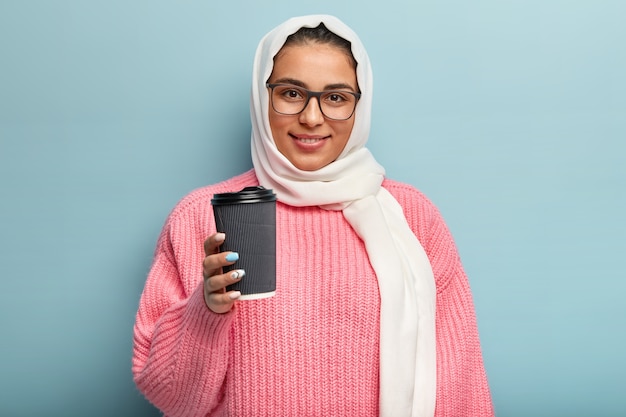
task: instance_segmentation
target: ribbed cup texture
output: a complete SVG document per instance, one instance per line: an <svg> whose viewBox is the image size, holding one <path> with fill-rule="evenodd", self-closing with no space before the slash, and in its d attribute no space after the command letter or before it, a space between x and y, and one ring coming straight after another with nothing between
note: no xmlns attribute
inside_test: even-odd
<svg viewBox="0 0 626 417"><path fill-rule="evenodd" d="M225 272L235 269L244 269L246 274L244 279L227 287L227 290L239 290L242 295L261 294L275 291L276 287L276 202L263 202L261 203L250 203L219 205L213 207L217 230L226 234L226 240L222 246L221 251L233 251L239 253L239 260L233 265L223 268Z"/></svg>

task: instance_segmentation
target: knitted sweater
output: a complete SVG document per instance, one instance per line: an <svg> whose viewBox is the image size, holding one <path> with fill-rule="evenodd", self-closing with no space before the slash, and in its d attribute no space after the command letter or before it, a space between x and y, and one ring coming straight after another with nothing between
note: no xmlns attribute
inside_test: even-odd
<svg viewBox="0 0 626 417"><path fill-rule="evenodd" d="M214 193L231 192L259 183L252 170L227 181L193 191L176 206L168 218L158 241L153 264L140 300L134 331L133 371L135 382L146 398L170 417L189 416L299 416L378 416L379 321L380 303L376 276L369 263L365 248L340 211L329 211L314 207L293 207L277 202L277 288L275 297L257 300L238 301L228 314L215 314L204 303L202 279L203 241L216 230L210 201ZM483 364L470 288L451 236L436 208L419 192L410 186L386 179L382 185L401 203L410 226L422 244L430 260L436 281L437 382L436 417L477 417L494 415Z"/></svg>

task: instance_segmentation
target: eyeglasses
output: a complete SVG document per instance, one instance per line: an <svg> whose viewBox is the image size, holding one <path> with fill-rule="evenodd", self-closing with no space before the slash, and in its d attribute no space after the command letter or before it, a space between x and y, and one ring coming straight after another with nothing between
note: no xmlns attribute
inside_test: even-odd
<svg viewBox="0 0 626 417"><path fill-rule="evenodd" d="M302 112L307 106L312 97L317 98L319 107L321 112L326 118L334 120L347 120L353 115L357 103L360 98L361 94L349 91L339 90L316 92L312 91L290 84L284 84L280 83L276 84L266 83L266 86L271 89L271 101L272 107L277 113L285 115L296 115Z"/></svg>

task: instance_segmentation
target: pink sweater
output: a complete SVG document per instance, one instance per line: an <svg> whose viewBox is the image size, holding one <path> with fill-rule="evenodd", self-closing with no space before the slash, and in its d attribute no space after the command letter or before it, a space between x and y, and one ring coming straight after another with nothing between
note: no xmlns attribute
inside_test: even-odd
<svg viewBox="0 0 626 417"><path fill-rule="evenodd" d="M214 193L235 191L258 183L252 170L222 183L196 190L184 198L172 211L158 241L154 261L141 297L134 330L133 374L137 386L150 401L170 417L187 416L317 416L378 416L379 316L379 296L376 277L370 265L363 245L341 213L313 207L298 208L277 203L277 292L273 298L237 302L232 311L222 315L213 313L204 304L202 282L203 241L215 230L210 200ZM403 206L408 222L429 256L437 284L437 385L436 416L475 417L494 415L483 364L470 288L451 236L436 208L418 191L408 185L386 180L383 185Z"/></svg>

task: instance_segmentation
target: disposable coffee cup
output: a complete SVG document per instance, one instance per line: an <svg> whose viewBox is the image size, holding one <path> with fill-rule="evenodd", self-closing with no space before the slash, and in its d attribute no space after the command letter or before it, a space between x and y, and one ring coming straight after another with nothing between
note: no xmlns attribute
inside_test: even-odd
<svg viewBox="0 0 626 417"><path fill-rule="evenodd" d="M238 269L245 269L245 276L239 281L226 287L227 291L235 290L241 292L240 300L247 300L265 298L273 296L276 290L276 196L270 188L258 187L247 187L238 192L214 194L211 201L217 230L226 234L226 239L219 250L223 251L233 251L239 253L239 260L233 265L222 268L225 272Z"/></svg>

